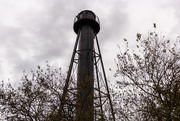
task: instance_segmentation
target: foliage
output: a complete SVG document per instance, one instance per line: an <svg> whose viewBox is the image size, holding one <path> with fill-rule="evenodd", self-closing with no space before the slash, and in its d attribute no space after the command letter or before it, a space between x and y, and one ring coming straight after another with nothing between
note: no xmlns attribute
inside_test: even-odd
<svg viewBox="0 0 180 121"><path fill-rule="evenodd" d="M61 72L61 69L58 69L52 70L50 66L48 64L47 66L47 70L45 73L38 65L38 69L36 72L32 70L32 77L30 80L26 74L22 78L22 83L17 89L13 87L12 87L10 83L6 86L3 87L3 98L1 101L1 112L4 116L4 120L12 121L20 121L24 120L29 121L54 121L58 120L59 115L58 114L61 101L62 90L64 86L64 81L65 81L64 76Z"/></svg>
<svg viewBox="0 0 180 121"><path fill-rule="evenodd" d="M66 80L60 69L53 70L48 64L46 72L38 66L37 71L32 71L32 77L29 78L26 74L22 78L22 82L17 88L13 87L10 82L7 86L3 85L1 98L0 102L1 114L4 118L1 120L14 121L60 121L58 120L66 121L70 121L75 120L76 116L80 114L81 118L87 119L85 114L79 113L74 109L77 105L77 96L76 91L77 89L74 77L71 77L69 81L69 88L65 98L63 99L62 97L65 85ZM102 120L102 115L100 111L99 96L99 91L94 91L94 108L94 120ZM111 117L112 117L109 104L108 103L106 94L104 94L102 99L104 107L104 113L103 120L112 120ZM86 88L89 85L85 85ZM94 85L98 86L96 83ZM103 88L100 89L103 91Z"/></svg>
<svg viewBox="0 0 180 121"><path fill-rule="evenodd" d="M119 118L127 120L156 120L160 121L164 120L173 121L180 120L180 47L178 46L180 42L178 38L173 46L169 40L165 40L164 38L160 40L155 32L154 33L150 33L147 39L142 39L141 34L137 34L137 51L130 52L127 42L127 48L124 53L120 52L117 56L116 65L117 63L117 69L114 77L120 78L117 82L117 87L119 92L116 95L116 101L117 105L116 114Z"/></svg>
<svg viewBox="0 0 180 121"><path fill-rule="evenodd" d="M136 41L138 43L136 51L131 52L128 46L128 42L125 38L124 40L127 44L127 48L125 52L117 54L117 61L116 59L117 69L114 76L118 78L117 84L110 88L110 93L116 118L118 120L142 120L165 121L163 120L173 121L180 120L180 48L179 46L180 42L178 38L174 45L169 40L159 39L157 33L150 33L147 39L142 39L142 35L138 33ZM76 92L76 84L71 77L68 92L64 101L62 95L65 82L65 78L60 69L51 70L53 69L47 64L47 70L45 71L38 66L37 71L32 71L32 76L30 79L26 74L22 78L22 83L15 89L10 83L4 87L3 83L0 92L0 110L4 120L11 121L43 121L74 120L77 113L75 110L76 102L75 94ZM97 102L97 106L104 105L103 110L105 115L104 120L113 120L111 119L110 106L106 103L107 94L101 95L105 97L102 101L104 103L99 105L98 95L100 91L94 91L94 106ZM99 110L94 110L95 112L94 116L99 120L102 114ZM101 88L101 92L106 89ZM95 83L94 86L99 85Z"/></svg>

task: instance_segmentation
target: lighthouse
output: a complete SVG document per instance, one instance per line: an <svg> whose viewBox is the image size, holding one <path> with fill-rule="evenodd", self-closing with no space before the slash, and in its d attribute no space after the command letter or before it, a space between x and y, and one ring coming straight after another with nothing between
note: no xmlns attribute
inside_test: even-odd
<svg viewBox="0 0 180 121"><path fill-rule="evenodd" d="M62 100L60 110L60 116L64 115L66 117L72 117L67 120L85 121L89 121L110 120L115 121L115 117L114 113L108 85L107 81L104 67L103 63L97 36L100 30L100 23L99 19L95 14L95 13L89 10L85 10L80 12L77 16L75 16L73 28L74 31L77 35L71 59L67 76L61 100ZM110 109L108 110L111 115L109 117L105 116L105 105ZM72 79L72 70L76 70L76 76ZM69 110L70 108L72 113L68 114L64 113ZM72 100L71 104L67 103L71 98ZM76 65L76 69L74 65ZM73 87L72 83L73 81Z"/></svg>
<svg viewBox="0 0 180 121"><path fill-rule="evenodd" d="M75 18L74 27L73 27L76 34L79 34L79 38L78 57L78 64L77 83L77 102L76 115L80 118L81 118L83 114L88 120L93 121L93 105L94 79L94 40L96 36L100 29L99 20L97 16L91 11L87 10L80 12Z"/></svg>

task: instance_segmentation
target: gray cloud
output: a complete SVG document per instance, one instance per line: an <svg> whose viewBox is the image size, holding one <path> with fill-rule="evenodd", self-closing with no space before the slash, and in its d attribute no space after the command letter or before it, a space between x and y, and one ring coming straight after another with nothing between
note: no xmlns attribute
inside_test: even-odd
<svg viewBox="0 0 180 121"><path fill-rule="evenodd" d="M172 23L168 23L168 21L166 25L163 26L173 25L172 29L169 30L169 35L165 35L168 36L169 36L172 41L175 41L176 37L180 35L180 27L179 29L180 23L179 24L180 18L180 1L178 0L171 0L167 1L163 1L163 3L160 7L163 9L161 10L167 10L171 11L171 13L173 16L174 21ZM165 22L169 20L167 19L172 19L172 17L169 17L168 14L166 20L164 20ZM168 27L167 29L169 29Z"/></svg>
<svg viewBox="0 0 180 121"><path fill-rule="evenodd" d="M102 32L103 32L102 34L104 38L107 38L107 41L113 41L112 38L116 37L116 38L121 36L118 35L123 35L121 34L126 31L124 31L125 27L127 27L128 23L128 19L127 14L126 12L121 12L125 10L126 4L121 2L117 3L115 3L117 4L113 6L115 7L112 7L109 13L110 14L106 14L106 19L102 20ZM107 33L109 34L106 34Z"/></svg>
<svg viewBox="0 0 180 121"><path fill-rule="evenodd" d="M23 1L17 1L20 3L13 3L14 7L12 9L2 9L7 11L10 13L16 11L12 20L15 24L8 25L0 22L0 32L2 33L0 36L0 41L1 43L0 48L4 48L0 55L4 57L0 61L6 61L9 65L0 65L0 67L10 67L12 75L21 75L23 70L36 69L37 65L42 65L47 61L55 63L61 63L59 60L63 60L60 65L66 65L67 70L76 37L76 35L73 31L73 20L75 16L81 11L85 9L89 9L94 11L100 18L101 24L102 29L99 35L103 42L113 42L115 37L123 33L124 28L127 23L128 19L126 13L120 11L124 10L126 3L121 1L115 0L115 2L103 3L99 1L93 0L90 3L83 0L76 1L62 0L54 0L50 1L38 0L36 6L36 2L32 2L32 7L31 5L26 8L21 8L22 6L19 4L25 4ZM9 73L8 69L4 70L0 69L0 72ZM8 6L10 1L7 1ZM0 13L0 18L3 17ZM107 9L105 8L111 6ZM20 10L15 10L19 8ZM25 9L23 12L21 10Z"/></svg>
<svg viewBox="0 0 180 121"><path fill-rule="evenodd" d="M134 21L138 23L136 19L129 15L129 14L133 15L131 9L135 11L134 6L130 6L129 3L134 1L116 0L106 0L102 1L94 0L89 1L81 0L39 0L33 1L21 0L17 0L13 2L10 0L0 1L0 69L0 73L9 76L9 74L16 75L20 78L23 70L36 69L37 65L44 65L47 60L50 63L55 67L63 66L66 69L63 71L67 71L73 49L76 36L73 30L73 22L75 15L76 15L83 10L88 9L94 11L96 15L100 18L101 29L98 35L99 41L101 48L102 53L105 58L105 65L112 65L114 57L108 57L117 54L113 52L115 51L116 46L126 35L130 36L129 31L131 28L131 32L138 31L144 31L144 29L135 30L138 28L133 28L130 18ZM173 30L171 30L173 33L179 31L180 11L180 2L177 0L172 1L162 2L162 1L155 5L150 0L148 3L152 7L153 11L160 10L171 9L175 11L174 13L177 23ZM147 3L140 0L138 0L139 4L136 4L139 8L142 3L142 10L145 8ZM139 11L141 15L144 15L145 11L140 11ZM147 18L140 17L146 21ZM144 28L144 26L140 25L140 28ZM0 81L2 77L0 74ZM152 13L149 10L148 13ZM160 23L164 23L161 20ZM148 18L151 19L152 16ZM3 78L6 80L8 78ZM133 37L136 35L132 35ZM134 13L138 14L137 12Z"/></svg>
<svg viewBox="0 0 180 121"><path fill-rule="evenodd" d="M179 0L175 0L172 6L173 8L174 10L175 8L175 15L174 15L176 19L177 23L171 33L174 34L175 32L176 36L180 36L180 27L179 29L180 23L179 24L180 18L180 1Z"/></svg>

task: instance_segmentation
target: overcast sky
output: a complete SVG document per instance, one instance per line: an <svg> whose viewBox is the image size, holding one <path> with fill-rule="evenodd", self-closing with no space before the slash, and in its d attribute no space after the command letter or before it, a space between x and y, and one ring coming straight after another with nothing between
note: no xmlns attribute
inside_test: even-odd
<svg viewBox="0 0 180 121"><path fill-rule="evenodd" d="M98 16L99 16L101 27L98 37L105 67L108 79L113 73L109 71L109 67L115 69L115 65L114 60L118 51L117 43L122 48L124 48L123 38L125 38L133 44L136 38L136 33L142 33L144 38L147 36L148 31L153 31L153 23L157 24L157 31L160 35L173 40L180 34L180 0L0 0L0 80L7 81L9 77L12 82L17 82L21 79L24 69L28 74L31 69L36 70L38 65L43 67L46 65L46 61L54 68L62 67L62 68L65 73L68 69L76 37L76 35L73 30L73 22L75 15L76 15L83 10L91 10Z"/></svg>

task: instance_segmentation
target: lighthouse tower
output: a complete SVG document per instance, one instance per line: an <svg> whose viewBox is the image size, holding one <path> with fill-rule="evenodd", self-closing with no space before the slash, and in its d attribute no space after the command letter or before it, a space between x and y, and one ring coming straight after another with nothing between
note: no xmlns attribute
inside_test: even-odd
<svg viewBox="0 0 180 121"><path fill-rule="evenodd" d="M68 72L66 81L63 92L62 99L61 110L69 110L64 108L69 106L67 106L66 99L72 99L73 97L72 105L70 106L72 111L71 115L73 118L73 120L81 121L85 121L106 120L108 116L105 116L105 109L104 105L109 105L109 110L111 114L108 118L114 121L115 121L115 117L114 115L112 103L108 86L105 72L101 54L98 41L97 36L100 30L100 24L99 19L92 11L88 10L85 10L81 12L75 17L73 29L77 36L72 56ZM72 76L74 72L72 71L76 70L76 75ZM71 83L75 84L73 87Z"/></svg>

